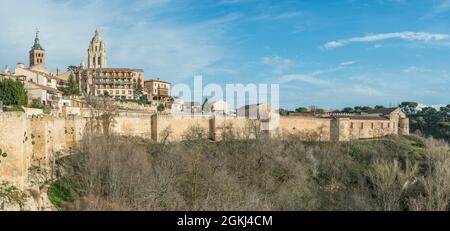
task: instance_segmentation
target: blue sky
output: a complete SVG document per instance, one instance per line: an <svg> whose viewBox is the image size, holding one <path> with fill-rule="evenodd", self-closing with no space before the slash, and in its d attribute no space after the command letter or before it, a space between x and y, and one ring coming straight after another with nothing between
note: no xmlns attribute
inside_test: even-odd
<svg viewBox="0 0 450 231"><path fill-rule="evenodd" d="M42 44L47 51L47 64L54 71L57 67L63 68L86 59L88 44L96 27L100 28L108 47L108 66L145 68L146 78L159 77L175 83L191 83L194 75L203 74L205 83L280 83L280 106L288 109L312 105L328 108L340 108L359 105L395 105L404 100L410 100L428 104L450 103L450 0L362 0L310 1L292 0L280 1L248 0L140 0L133 1L103 0L68 0L64 1L48 0L0 0L0 29L0 64L13 66L18 62L28 63L28 51L33 43L35 27L40 28Z"/></svg>

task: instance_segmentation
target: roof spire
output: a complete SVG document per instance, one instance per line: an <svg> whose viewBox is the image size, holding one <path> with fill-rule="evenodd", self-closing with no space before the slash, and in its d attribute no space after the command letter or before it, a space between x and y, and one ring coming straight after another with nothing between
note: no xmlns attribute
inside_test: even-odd
<svg viewBox="0 0 450 231"><path fill-rule="evenodd" d="M43 50L42 46L40 44L39 36L39 32L40 32L38 28L36 28L36 35L33 47L31 48L34 50Z"/></svg>

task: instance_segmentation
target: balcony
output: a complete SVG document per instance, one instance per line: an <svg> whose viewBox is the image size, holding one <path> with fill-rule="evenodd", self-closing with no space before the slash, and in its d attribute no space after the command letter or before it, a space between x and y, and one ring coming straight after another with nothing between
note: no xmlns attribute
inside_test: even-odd
<svg viewBox="0 0 450 231"><path fill-rule="evenodd" d="M169 95L169 90L164 88L159 88L158 91L158 96L168 97Z"/></svg>

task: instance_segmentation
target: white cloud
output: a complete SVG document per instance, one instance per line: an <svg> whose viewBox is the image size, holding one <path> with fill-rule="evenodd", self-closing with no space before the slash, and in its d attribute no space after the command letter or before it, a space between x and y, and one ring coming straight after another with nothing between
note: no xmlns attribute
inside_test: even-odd
<svg viewBox="0 0 450 231"><path fill-rule="evenodd" d="M282 20L294 18L301 16L303 13L299 11L292 11L290 12L286 12L278 14L268 14L266 13L262 14L252 17L249 18L249 20L253 21L257 21L274 20L272 21L278 20Z"/></svg>
<svg viewBox="0 0 450 231"><path fill-rule="evenodd" d="M328 42L321 47L324 49L333 49L345 46L354 43L369 42L373 42L385 40L390 39L399 39L409 41L433 41L445 40L450 37L446 34L435 34L423 32L397 32L395 33L388 33L369 35L364 36L360 37L355 37L347 39Z"/></svg>
<svg viewBox="0 0 450 231"><path fill-rule="evenodd" d="M348 62L344 62L340 63L340 66L348 66L358 63L358 61L346 61Z"/></svg>
<svg viewBox="0 0 450 231"><path fill-rule="evenodd" d="M406 68L402 71L405 73L423 73L432 72L432 70L428 69L415 66L411 66Z"/></svg>
<svg viewBox="0 0 450 231"><path fill-rule="evenodd" d="M287 58L283 58L279 56L266 56L268 57L264 57L261 59L261 63L272 67L274 69L274 73L278 74L282 73L287 70L295 66L295 62Z"/></svg>
<svg viewBox="0 0 450 231"><path fill-rule="evenodd" d="M4 36L0 36L0 65L7 64L13 65L17 62L23 62L28 63L28 51L33 44L35 27L41 30L41 42L47 53L47 63L51 70L79 64L81 59L86 60L88 44L94 33L95 28L99 27L106 42L108 55L108 67L128 67L145 69L147 78L157 75L172 81L179 81L190 77L215 63L228 55L231 51L223 47L221 40L225 28L223 24L240 17L236 14L228 15L224 17L196 22L177 21L173 14L169 17L165 16L164 12L177 10L176 3L166 0L142 0L128 3L126 8L116 2L100 0L94 1L83 1L83 5L74 0L62 1L37 0L33 1L18 0L14 1L0 0L0 8L4 9L0 15L0 27ZM21 12L19 17L16 12Z"/></svg>
<svg viewBox="0 0 450 231"><path fill-rule="evenodd" d="M432 17L448 12L450 9L450 0L437 0L435 4L429 12L422 17L422 19L432 18Z"/></svg>
<svg viewBox="0 0 450 231"><path fill-rule="evenodd" d="M382 92L376 89L369 87L356 84L358 85L353 85L349 90L352 92L356 93L360 95L372 97L373 96L381 96L382 94Z"/></svg>
<svg viewBox="0 0 450 231"><path fill-rule="evenodd" d="M329 84L329 81L321 79L319 79L311 75L296 74L292 74L290 75L285 75L279 78L279 83L285 83L293 81L300 81L315 85L324 85Z"/></svg>

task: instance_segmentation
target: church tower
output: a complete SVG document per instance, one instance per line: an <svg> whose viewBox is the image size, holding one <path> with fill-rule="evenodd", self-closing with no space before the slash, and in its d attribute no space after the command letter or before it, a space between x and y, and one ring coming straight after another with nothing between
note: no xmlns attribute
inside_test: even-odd
<svg viewBox="0 0 450 231"><path fill-rule="evenodd" d="M95 31L95 35L92 39L88 50L88 68L105 68L107 67L106 58L106 46L101 37L98 29Z"/></svg>
<svg viewBox="0 0 450 231"><path fill-rule="evenodd" d="M40 44L39 36L39 32L37 29L34 44L30 51L29 52L30 57L29 60L29 66L31 67L40 65L41 66L45 66L45 51Z"/></svg>

